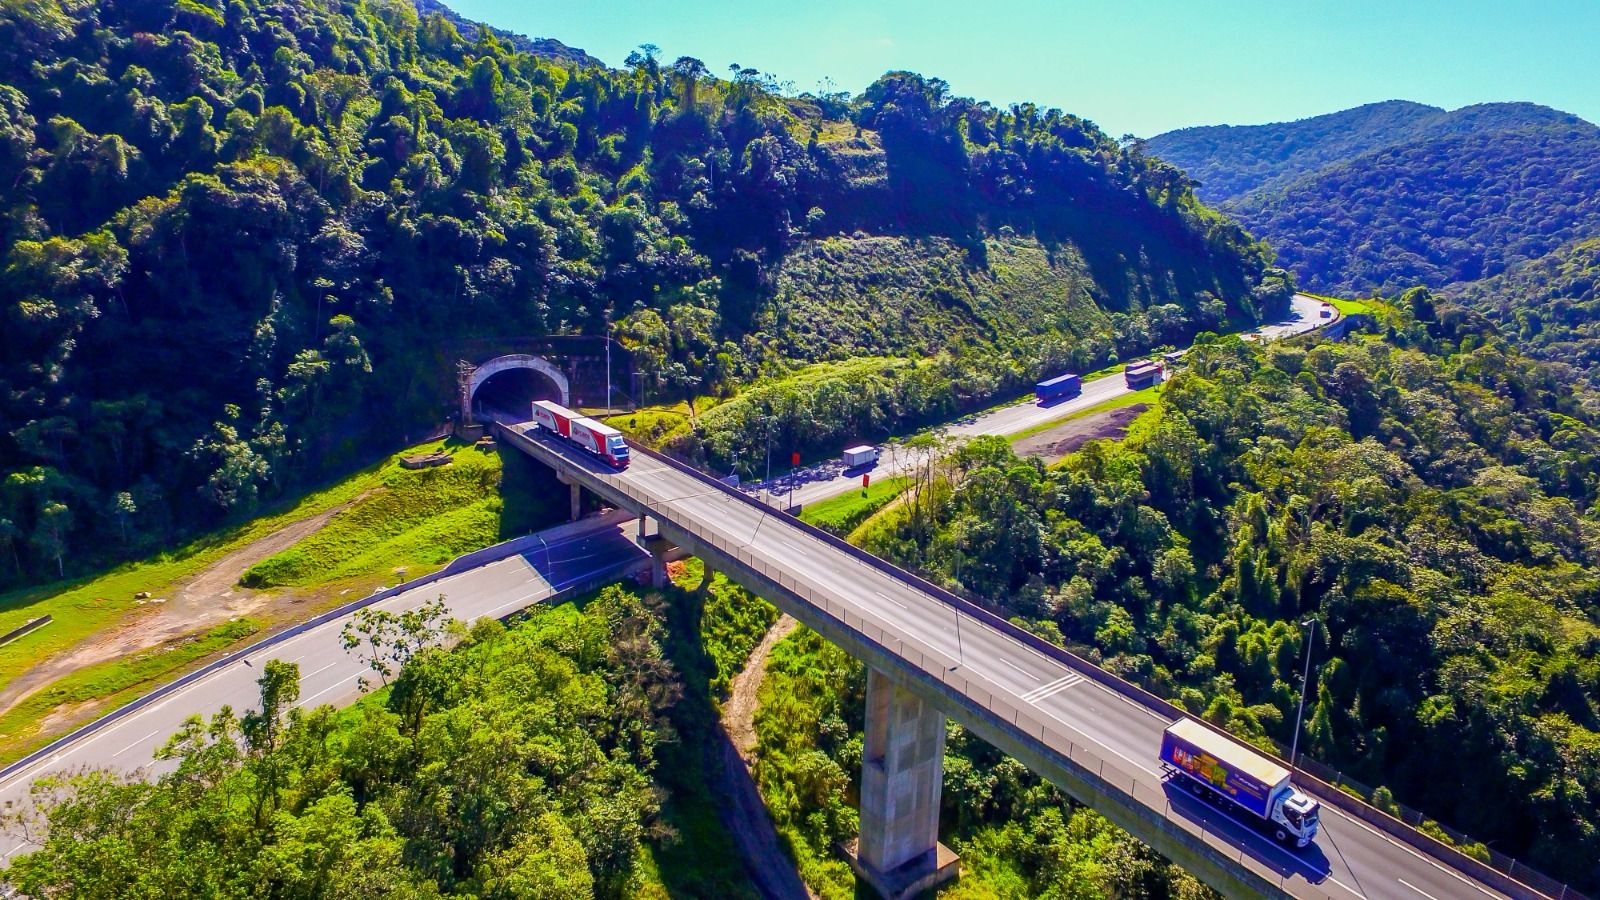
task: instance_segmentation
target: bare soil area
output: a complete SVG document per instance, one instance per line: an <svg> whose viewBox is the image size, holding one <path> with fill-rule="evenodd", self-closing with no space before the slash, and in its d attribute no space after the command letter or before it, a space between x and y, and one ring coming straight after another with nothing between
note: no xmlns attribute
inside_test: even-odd
<svg viewBox="0 0 1600 900"><path fill-rule="evenodd" d="M1016 441L1013 449L1020 456L1041 458L1049 465L1076 451L1089 441L1099 439L1120 439L1126 435L1128 427L1137 416L1148 408L1150 404L1136 404L1131 406L1113 409L1065 422L1055 427Z"/></svg>
<svg viewBox="0 0 1600 900"><path fill-rule="evenodd" d="M335 514L364 498L364 494L348 503L283 527L227 555L187 581L180 582L170 597L152 597L142 612L110 630L91 637L60 654L38 664L0 690L0 714L5 712L57 679L85 667L160 646L237 617L276 611L303 602L305 597L286 592L279 593L255 591L238 586L239 579L252 566L323 528Z"/></svg>
<svg viewBox="0 0 1600 900"><path fill-rule="evenodd" d="M781 616L750 655L745 667L732 681L729 700L722 707L721 722L725 738L721 743L721 759L716 767L721 795L726 801L720 809L724 824L732 834L761 894L770 900L815 900L815 896L801 880L792 862L779 846L777 834L751 775L756 741L753 723L759 690L771 649L798 626L798 622L786 614Z"/></svg>

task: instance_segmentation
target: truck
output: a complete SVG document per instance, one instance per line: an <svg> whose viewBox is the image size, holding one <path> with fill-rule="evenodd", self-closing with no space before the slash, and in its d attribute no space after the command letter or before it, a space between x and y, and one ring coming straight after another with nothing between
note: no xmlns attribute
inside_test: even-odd
<svg viewBox="0 0 1600 900"><path fill-rule="evenodd" d="M1320 804L1292 785L1290 771L1264 755L1195 720L1186 718L1173 722L1163 733L1159 760L1168 779L1178 779L1203 800L1246 813L1249 823L1272 834L1278 842L1302 848L1310 844L1319 830Z"/></svg>
<svg viewBox="0 0 1600 900"><path fill-rule="evenodd" d="M595 420L581 415L553 401L541 400L532 403L533 420L536 427L572 444L618 469L624 468L629 464L630 454L626 441L619 431Z"/></svg>
<svg viewBox="0 0 1600 900"><path fill-rule="evenodd" d="M1077 396L1082 393L1082 384L1081 375L1069 373L1060 375L1036 383L1036 398L1039 403L1049 403L1058 400Z"/></svg>
<svg viewBox="0 0 1600 900"><path fill-rule="evenodd" d="M1159 364L1147 359L1140 359L1128 363L1124 369L1124 375L1128 389L1135 390L1150 386L1160 381L1162 374L1162 368Z"/></svg>
<svg viewBox="0 0 1600 900"><path fill-rule="evenodd" d="M843 451L842 458L843 465L847 469L863 468L876 463L879 457L879 452L876 447L868 445L862 445L848 448Z"/></svg>

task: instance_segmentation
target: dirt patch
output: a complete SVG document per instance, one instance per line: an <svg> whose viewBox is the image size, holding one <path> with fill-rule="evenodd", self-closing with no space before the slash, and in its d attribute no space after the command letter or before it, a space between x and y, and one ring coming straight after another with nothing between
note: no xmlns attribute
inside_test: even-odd
<svg viewBox="0 0 1600 900"><path fill-rule="evenodd" d="M1017 441L1013 450L1020 456L1041 458L1049 465L1076 451L1089 441L1099 439L1120 439L1127 434L1128 425L1150 406L1142 403L1126 407L1116 408L1064 422L1057 426Z"/></svg>
<svg viewBox="0 0 1600 900"><path fill-rule="evenodd" d="M266 593L238 587L238 580L250 567L323 528L336 514L370 495L369 491L354 500L314 516L289 524L227 555L188 580L180 582L169 595L152 597L138 615L106 632L95 635L29 669L0 691L0 715L57 679L85 667L160 646L193 632L205 630L233 618L259 613L268 607L285 607L302 602L304 598L290 593Z"/></svg>
<svg viewBox="0 0 1600 900"><path fill-rule="evenodd" d="M776 832L751 774L756 740L753 723L759 690L771 649L800 624L786 614L781 616L752 652L743 670L733 679L729 701L723 705L721 720L723 736L716 768L719 794L725 801L719 808L720 818L733 837L744 862L763 897L773 900L817 900L801 879L791 859L781 849Z"/></svg>
<svg viewBox="0 0 1600 900"><path fill-rule="evenodd" d="M767 658L775 645L794 631L799 622L785 613L778 620L752 652L744 668L731 680L729 700L722 706L722 723L745 765L753 764L756 739L753 719L758 706L757 694L765 673Z"/></svg>

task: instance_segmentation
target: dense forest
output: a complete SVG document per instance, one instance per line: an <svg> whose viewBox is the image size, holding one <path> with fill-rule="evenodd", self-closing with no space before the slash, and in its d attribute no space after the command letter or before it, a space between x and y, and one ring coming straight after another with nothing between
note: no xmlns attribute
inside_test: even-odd
<svg viewBox="0 0 1600 900"><path fill-rule="evenodd" d="M1124 443L1093 442L1054 468L1017 458L1002 439L981 438L922 468L908 500L865 524L854 537L867 547L1004 606L1005 613L1241 734L1290 740L1307 632L1297 623L1315 617L1314 677L1301 748L1396 798L1588 891L1600 883L1600 526L1594 518L1600 483L1600 418L1589 395L1576 393L1559 372L1520 355L1480 315L1441 302L1419 287L1380 314L1379 334L1340 343L1255 345L1206 335Z"/></svg>
<svg viewBox="0 0 1600 900"><path fill-rule="evenodd" d="M1574 366L1591 387L1600 387L1600 239L1589 239L1572 244L1499 276L1453 287L1450 292L1456 300L1494 320L1503 332L1516 341L1523 350L1544 360Z"/></svg>
<svg viewBox="0 0 1600 900"><path fill-rule="evenodd" d="M1253 126L1196 126L1159 134L1146 142L1147 151L1176 165L1197 181L1196 194L1207 203L1220 204L1257 191L1273 193L1321 169L1379 149L1477 132L1534 127L1583 125L1583 120L1570 114L1531 103L1489 103L1472 105L1451 111L1415 102L1392 100L1290 122Z"/></svg>
<svg viewBox="0 0 1600 900"><path fill-rule="evenodd" d="M38 581L159 546L372 458L448 415L456 363L476 339L615 331L635 353L649 399L731 391L751 379L869 348L902 358L940 352L998 384L1019 384L1068 353L1099 360L1156 332L1186 334L1211 327L1219 312L1246 322L1287 299L1287 283L1237 225L1199 205L1180 172L1070 115L1024 103L1003 109L951 96L941 80L891 72L856 96L801 94L749 67L717 79L701 61L643 47L619 69L599 68L556 45L502 40L491 28L473 28L471 41L440 12L420 16L409 0L48 0L0 5L0 238L5 324L0 339L0 582ZM911 329L861 330L855 310L913 295L949 325L950 341ZM836 270L824 261L840 255L869 261L892 251L907 276L878 287L870 264ZM859 300L835 309L829 302L844 276L855 279ZM1047 281L1006 276L1016 257Z"/></svg>
<svg viewBox="0 0 1600 900"><path fill-rule="evenodd" d="M1597 232L1600 221L1600 128L1564 113L1528 104L1491 104L1447 112L1405 104L1382 104L1295 123L1227 129L1193 129L1153 138L1148 147L1204 182L1224 171L1240 171L1240 177L1207 194L1276 249L1279 261L1309 289L1342 294L1394 293L1417 284L1433 287L1494 276Z"/></svg>

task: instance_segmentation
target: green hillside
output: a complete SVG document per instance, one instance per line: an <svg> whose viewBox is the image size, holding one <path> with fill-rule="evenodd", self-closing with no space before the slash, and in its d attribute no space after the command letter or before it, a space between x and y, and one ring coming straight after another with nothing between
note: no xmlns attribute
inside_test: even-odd
<svg viewBox="0 0 1600 900"><path fill-rule="evenodd" d="M1600 239L1591 238L1568 246L1527 263L1502 275L1459 286L1452 292L1457 301L1488 316L1528 352L1543 359L1577 367L1590 385L1600 387Z"/></svg>
<svg viewBox="0 0 1600 900"><path fill-rule="evenodd" d="M1496 275L1600 230L1600 129L1574 116L1534 104L1481 104L1450 112L1396 100L1296 122L1260 126L1187 129L1152 138L1147 148L1202 182L1198 192L1238 218L1277 251L1278 260L1311 290L1347 294L1394 293L1419 283L1434 287Z"/></svg>
<svg viewBox="0 0 1600 900"><path fill-rule="evenodd" d="M598 68L577 52L472 26L470 40L443 14L419 15L409 0L125 0L0 3L0 258L0 582L29 582L83 570L248 514L264 500L322 482L427 431L449 413L456 361L497 335L603 334L609 317L645 372L637 387L652 401L737 390L740 383L859 351L915 356L947 350L1009 375L975 380L953 363L954 382L1021 385L1050 359L1091 358L1208 328L1222 313L1248 321L1287 299L1287 286L1240 228L1200 205L1178 172L1071 115L1030 105L1001 109L951 96L943 81L897 71L856 95L784 95L777 80L749 68L715 79L698 60L636 52L622 69ZM883 325L862 321L882 304L901 315Z"/></svg>
<svg viewBox="0 0 1600 900"><path fill-rule="evenodd" d="M1584 123L1575 116L1531 103L1490 103L1473 105L1451 111L1408 101L1390 100L1296 121L1255 126L1201 126L1175 130L1148 139L1148 151L1174 164L1200 183L1195 192L1207 203L1223 203L1261 189L1270 192L1317 170L1381 148L1475 132Z"/></svg>

